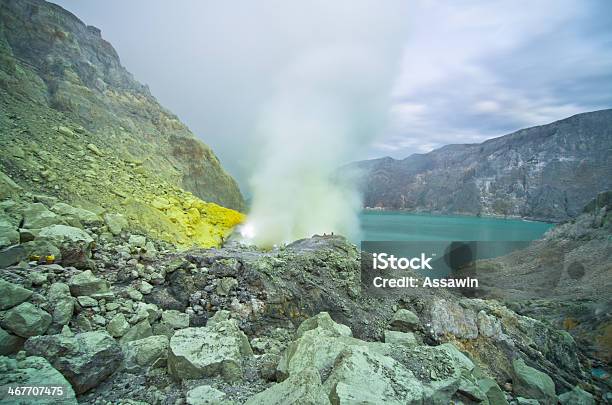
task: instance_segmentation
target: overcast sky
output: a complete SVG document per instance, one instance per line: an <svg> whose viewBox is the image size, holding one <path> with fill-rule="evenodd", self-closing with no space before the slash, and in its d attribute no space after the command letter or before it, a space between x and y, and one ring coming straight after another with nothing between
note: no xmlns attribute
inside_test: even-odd
<svg viewBox="0 0 612 405"><path fill-rule="evenodd" d="M72 12L86 23L97 26L118 51L123 64L140 81L149 85L155 97L184 121L193 132L213 148L228 171L237 178L245 190L253 163L248 156L258 147L258 138L254 135L262 105L268 103L277 90L278 78L286 74L286 66L295 66L303 51L314 43L334 43L339 37L345 42L355 28L354 42L385 43L380 36L371 41L385 24L380 18L402 18L404 27L398 30L385 30L384 35L402 36L389 42L401 42L403 51L396 66L389 67L393 75L392 85L380 91L390 96L386 124L377 126L366 145L356 149L354 159L388 156L402 158L414 153L426 152L446 144L478 142L525 127L543 124L578 113L612 107L612 1L557 0L521 1L438 1L374 2L386 11L371 13L358 1L337 2L264 0L255 2L182 0L174 2L157 0L62 0L55 2ZM357 70L348 77L356 81L370 79L356 75Z"/></svg>

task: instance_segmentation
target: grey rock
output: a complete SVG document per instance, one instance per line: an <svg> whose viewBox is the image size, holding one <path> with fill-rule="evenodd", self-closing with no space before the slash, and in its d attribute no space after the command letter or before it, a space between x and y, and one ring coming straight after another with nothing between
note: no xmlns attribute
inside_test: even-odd
<svg viewBox="0 0 612 405"><path fill-rule="evenodd" d="M70 381L76 393L80 394L98 385L114 372L122 362L123 358L122 352L116 341L107 333L103 331L93 331L75 334L73 337L61 335L41 336L28 339L25 345L25 349L29 355L37 355L45 358Z"/></svg>
<svg viewBox="0 0 612 405"><path fill-rule="evenodd" d="M124 313L119 313L112 318L108 323L106 327L107 331L114 337L121 337L130 329L130 325L126 319Z"/></svg>
<svg viewBox="0 0 612 405"><path fill-rule="evenodd" d="M229 400L227 394L212 387L208 385L202 385L194 388L188 391L186 395L186 401L187 405L232 405L235 403L233 401Z"/></svg>
<svg viewBox="0 0 612 405"><path fill-rule="evenodd" d="M19 360L6 357L0 357L0 385L4 387L9 386L29 386L33 387L44 386L61 387L63 390L63 395L59 396L46 396L36 397L35 405L78 405L74 391L68 382L61 373L51 366L45 358L39 357L29 357ZM26 402L25 397L16 397L8 398L4 397L2 404L21 405L34 402Z"/></svg>
<svg viewBox="0 0 612 405"><path fill-rule="evenodd" d="M301 337L307 331L315 329L319 327L331 333L335 336L345 336L349 337L352 336L352 331L348 326L334 322L328 312L321 312L317 315L307 319L301 323L297 330L296 335L297 338Z"/></svg>
<svg viewBox="0 0 612 405"><path fill-rule="evenodd" d="M168 354L169 340L167 336L151 336L149 337L132 341L123 346L125 357L125 366L127 371L132 372L138 372L151 367L166 367Z"/></svg>
<svg viewBox="0 0 612 405"><path fill-rule="evenodd" d="M41 229L37 239L40 239L48 241L58 248L61 254L63 264L67 266L72 265L78 267L84 266L91 255L91 250L93 242L93 238L88 233L81 229L75 227L63 225L52 225Z"/></svg>
<svg viewBox="0 0 612 405"><path fill-rule="evenodd" d="M246 337L233 320L218 322L211 326L196 328L192 327L179 330L173 335L170 341L170 348L168 362L168 372L177 379L194 379L219 375L229 383L243 379L243 357L252 355L252 350Z"/></svg>
<svg viewBox="0 0 612 405"><path fill-rule="evenodd" d="M128 227L128 221L123 215L119 214L108 213L104 215L104 220L110 232L114 235L120 235L122 231Z"/></svg>
<svg viewBox="0 0 612 405"><path fill-rule="evenodd" d="M180 329L184 328L189 327L189 315L175 310L167 310L163 312L161 317L162 321L174 329Z"/></svg>
<svg viewBox="0 0 612 405"><path fill-rule="evenodd" d="M545 405L553 405L557 403L557 398L555 392L555 385L552 379L546 374L536 369L525 364L524 359L515 359L512 363L515 376L513 383L514 392L519 396L538 400Z"/></svg>
<svg viewBox="0 0 612 405"><path fill-rule="evenodd" d="M577 386L575 386L572 390L562 394L558 397L560 405L595 405L596 403L594 396Z"/></svg>
<svg viewBox="0 0 612 405"><path fill-rule="evenodd" d="M0 323L3 328L19 336L26 338L33 336L44 334L51 324L52 318L50 314L43 310L28 302L24 302L19 305L8 310L4 315Z"/></svg>
<svg viewBox="0 0 612 405"><path fill-rule="evenodd" d="M62 218L48 209L44 204L38 203L34 203L29 205L22 211L23 219L23 228L36 229L44 228L52 225L61 224L65 224Z"/></svg>
<svg viewBox="0 0 612 405"><path fill-rule="evenodd" d="M392 320L390 322L390 329L405 332L413 331L419 328L420 322L418 316L411 311L406 309L398 309L393 316Z"/></svg>
<svg viewBox="0 0 612 405"><path fill-rule="evenodd" d="M24 339L17 336L11 334L4 330L5 329L0 328L0 355L7 355L16 353L20 350L24 343Z"/></svg>
<svg viewBox="0 0 612 405"><path fill-rule="evenodd" d="M396 344L410 347L418 344L414 333L410 332L404 332L384 330L384 342L391 344Z"/></svg>
<svg viewBox="0 0 612 405"><path fill-rule="evenodd" d="M24 288L19 285L8 282L0 279L0 310L5 310L13 307L27 300L33 293L32 291Z"/></svg>
<svg viewBox="0 0 612 405"><path fill-rule="evenodd" d="M88 296L106 293L110 290L108 282L95 276L90 270L86 270L72 277L69 281L69 285L70 291L73 296Z"/></svg>
<svg viewBox="0 0 612 405"><path fill-rule="evenodd" d="M148 319L145 319L132 326L121 338L119 342L123 345L127 343L132 341L146 338L152 336L152 329Z"/></svg>
<svg viewBox="0 0 612 405"><path fill-rule="evenodd" d="M222 296L227 296L230 292L232 290L238 285L238 281L235 278L231 277L226 277L219 279L217 282L216 290L217 294L218 294Z"/></svg>
<svg viewBox="0 0 612 405"><path fill-rule="evenodd" d="M319 405L332 404L323 389L318 370L311 368L306 368L301 371L291 376L282 382L274 385L250 398L245 405L279 405L290 404ZM336 402L340 404L346 402Z"/></svg>

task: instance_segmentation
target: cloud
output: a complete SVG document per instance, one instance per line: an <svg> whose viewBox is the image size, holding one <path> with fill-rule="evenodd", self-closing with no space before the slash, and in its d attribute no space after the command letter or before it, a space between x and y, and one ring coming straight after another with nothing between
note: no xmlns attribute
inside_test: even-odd
<svg viewBox="0 0 612 405"><path fill-rule="evenodd" d="M610 6L604 2L556 1L527 2L523 1L487 2L476 1L446 2L416 1L406 22L410 26L405 49L404 65L394 91L395 103L391 111L392 123L385 139L376 143L370 153L371 157L388 154L400 159L412 153L420 153L451 143L478 142L525 127L543 124L578 113L612 107L612 94L608 90L612 85L612 31L609 24Z"/></svg>

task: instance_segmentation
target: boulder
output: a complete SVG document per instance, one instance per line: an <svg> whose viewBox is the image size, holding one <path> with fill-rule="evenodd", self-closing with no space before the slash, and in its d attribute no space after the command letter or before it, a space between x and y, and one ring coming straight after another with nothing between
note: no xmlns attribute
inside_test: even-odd
<svg viewBox="0 0 612 405"><path fill-rule="evenodd" d="M317 315L303 321L298 328L296 334L297 338L301 337L305 332L319 327L330 332L335 336L345 336L349 337L352 336L352 331L348 326L334 322L328 312L322 312Z"/></svg>
<svg viewBox="0 0 612 405"><path fill-rule="evenodd" d="M0 248L2 248L16 244L20 242L20 233L15 225L10 222L5 220L0 215Z"/></svg>
<svg viewBox="0 0 612 405"><path fill-rule="evenodd" d="M63 264L67 266L72 265L76 267L82 267L86 264L91 255L91 248L93 244L93 239L88 233L81 229L75 227L64 225L52 225L41 229L37 239L45 240L50 242L58 248L61 254Z"/></svg>
<svg viewBox="0 0 612 405"><path fill-rule="evenodd" d="M223 277L217 281L216 292L218 295L225 296L229 295L230 292L238 285L238 281L235 278L231 277Z"/></svg>
<svg viewBox="0 0 612 405"><path fill-rule="evenodd" d="M116 236L121 234L122 230L126 229L128 226L128 221L123 215L119 214L108 213L104 215L104 220L109 230L112 234Z"/></svg>
<svg viewBox="0 0 612 405"><path fill-rule="evenodd" d="M422 404L424 393L422 385L410 370L394 359L363 347L354 346L342 353L336 361L333 370L324 384L324 389L333 403L340 404L362 403L409 404Z"/></svg>
<svg viewBox="0 0 612 405"><path fill-rule="evenodd" d="M34 203L26 206L22 211L23 219L23 224L22 228L31 229L39 229L58 224L65 224L62 218L50 210L42 203Z"/></svg>
<svg viewBox="0 0 612 405"><path fill-rule="evenodd" d="M594 396L577 386L575 386L572 390L558 396L560 405L595 405L596 403Z"/></svg>
<svg viewBox="0 0 612 405"><path fill-rule="evenodd" d="M131 247L135 249L138 248L144 248L146 244L146 237L141 235L130 235L128 242Z"/></svg>
<svg viewBox="0 0 612 405"><path fill-rule="evenodd" d="M513 387L515 393L519 396L536 399L545 405L553 405L557 403L557 398L555 392L555 385L552 379L546 374L525 364L524 359L518 358L512 362L514 374Z"/></svg>
<svg viewBox="0 0 612 405"><path fill-rule="evenodd" d="M86 270L72 277L69 281L69 285L70 291L73 296L80 296L85 295L89 296L99 294L109 293L109 283L105 280L96 277L90 270Z"/></svg>
<svg viewBox="0 0 612 405"><path fill-rule="evenodd" d="M431 328L435 337L441 337L449 333L461 339L475 339L478 335L478 328L476 320L476 312L471 309L465 309L457 302L445 299L439 299L434 302L431 308Z"/></svg>
<svg viewBox="0 0 612 405"><path fill-rule="evenodd" d="M60 372L53 368L45 358L39 357L27 357L24 359L18 360L6 357L0 357L0 386L7 387L25 386L36 387L40 386L57 387L61 387L63 391L62 395L52 396L43 396L37 397L35 402L26 402L25 398L9 398L5 397L2 401L3 404L19 405L27 403L34 403L37 405L78 405L74 391L68 382Z"/></svg>
<svg viewBox="0 0 612 405"><path fill-rule="evenodd" d="M70 225L78 226L74 224L95 225L99 225L102 223L102 219L99 216L92 212L81 208L71 206L67 204L63 203L56 203L51 207L51 211L59 215L65 219Z"/></svg>
<svg viewBox="0 0 612 405"><path fill-rule="evenodd" d="M0 328L0 355L7 355L15 353L19 351L23 345L24 339L17 336L11 334L4 330L5 329Z"/></svg>
<svg viewBox="0 0 612 405"><path fill-rule="evenodd" d="M72 336L58 335L42 336L31 338L26 341L25 348L28 354L44 357L69 380L77 394L83 393L96 386L117 370L123 359L122 351L116 341L105 331L93 331L76 334Z"/></svg>
<svg viewBox="0 0 612 405"><path fill-rule="evenodd" d="M5 310L13 307L27 300L33 293L32 291L24 288L19 285L8 282L0 279L0 310Z"/></svg>
<svg viewBox="0 0 612 405"><path fill-rule="evenodd" d="M123 335L119 341L123 345L132 341L146 338L152 336L152 329L148 319L144 319L134 325Z"/></svg>
<svg viewBox="0 0 612 405"><path fill-rule="evenodd" d="M243 379L243 357L252 355L252 351L247 338L233 320L219 322L207 327L192 327L179 330L171 337L168 364L168 371L176 379L195 379L219 375L228 382L232 382Z"/></svg>
<svg viewBox="0 0 612 405"><path fill-rule="evenodd" d="M53 324L60 326L67 325L72 317L74 310L74 300L71 295L70 290L68 285L64 283L54 283L49 288L47 295L48 301L52 304L53 308L52 316L53 318Z"/></svg>
<svg viewBox="0 0 612 405"><path fill-rule="evenodd" d="M22 188L18 185L8 176L4 173L0 171L0 200L4 200L18 194L22 191Z"/></svg>
<svg viewBox="0 0 612 405"><path fill-rule="evenodd" d="M0 268L5 268L17 264L22 261L27 260L29 256L28 251L24 245L14 245L0 250Z"/></svg>
<svg viewBox="0 0 612 405"><path fill-rule="evenodd" d="M192 389L187 392L186 397L186 401L187 405L232 405L235 403L233 401L229 400L227 394L212 387L208 385L202 385Z"/></svg>
<svg viewBox="0 0 612 405"><path fill-rule="evenodd" d="M287 404L320 405L331 404L328 397L322 388L319 372L313 368L305 368L305 369L291 376L281 383L276 384L250 398L245 405L282 405Z"/></svg>
<svg viewBox="0 0 612 405"><path fill-rule="evenodd" d="M396 311L389 325L391 329L397 331L406 332L413 331L419 328L420 322L418 316L411 311L406 309L400 309Z"/></svg>
<svg viewBox="0 0 612 405"><path fill-rule="evenodd" d="M384 343L403 345L404 346L412 346L418 344L414 333L410 332L404 332L384 330Z"/></svg>
<svg viewBox="0 0 612 405"><path fill-rule="evenodd" d="M174 329L180 329L184 328L189 327L189 315L176 310L167 310L162 312L162 321Z"/></svg>
<svg viewBox="0 0 612 405"><path fill-rule="evenodd" d="M169 341L168 337L162 335L160 336L152 336L142 339L132 341L128 343L123 347L125 355L125 367L128 372L134 372L151 367L166 367L167 363Z"/></svg>
<svg viewBox="0 0 612 405"><path fill-rule="evenodd" d="M34 305L28 302L24 302L10 309L5 313L0 323L3 328L18 336L26 338L33 336L41 335L45 333L51 324L52 318L50 314Z"/></svg>
<svg viewBox="0 0 612 405"><path fill-rule="evenodd" d="M124 313L119 313L112 318L108 323L106 327L107 331L114 337L121 337L130 329L130 325L126 319Z"/></svg>

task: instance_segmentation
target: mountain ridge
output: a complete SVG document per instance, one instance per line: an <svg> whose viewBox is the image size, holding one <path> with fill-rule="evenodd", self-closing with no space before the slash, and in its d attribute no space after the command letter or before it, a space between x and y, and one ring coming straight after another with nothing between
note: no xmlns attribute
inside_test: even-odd
<svg viewBox="0 0 612 405"><path fill-rule="evenodd" d="M612 163L607 155L612 145L612 131L608 123L612 122L612 108L576 115L548 124L523 129L476 144L450 144L425 154L414 154L399 160L388 157L357 162L344 166L340 171L362 171L360 186L364 194L364 207L455 214L505 216L559 222L578 215L585 204L599 192L609 189L611 185Z"/></svg>

